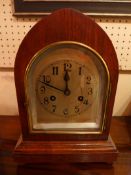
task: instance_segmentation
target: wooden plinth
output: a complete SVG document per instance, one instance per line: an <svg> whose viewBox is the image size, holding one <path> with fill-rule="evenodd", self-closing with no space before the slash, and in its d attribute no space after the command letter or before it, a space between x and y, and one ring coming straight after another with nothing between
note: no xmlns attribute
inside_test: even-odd
<svg viewBox="0 0 131 175"><path fill-rule="evenodd" d="M110 136L108 140L98 141L47 141L24 141L20 138L15 148L13 155L15 160L20 163L47 163L68 162L96 162L103 162L112 163L116 160L118 152Z"/></svg>

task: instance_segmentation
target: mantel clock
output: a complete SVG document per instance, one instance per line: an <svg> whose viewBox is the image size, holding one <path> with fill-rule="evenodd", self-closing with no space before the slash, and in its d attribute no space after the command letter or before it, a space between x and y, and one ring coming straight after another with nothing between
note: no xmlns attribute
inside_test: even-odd
<svg viewBox="0 0 131 175"><path fill-rule="evenodd" d="M14 150L14 156L17 161L21 161L26 163L33 162L57 162L61 161L66 162L108 162L112 163L117 157L117 150L109 134L112 113L116 90L118 75L118 64L116 54L113 45L105 32L91 19L89 17L71 9L61 9L42 19L27 33L20 46L16 57L15 66L15 80L22 134Z"/></svg>

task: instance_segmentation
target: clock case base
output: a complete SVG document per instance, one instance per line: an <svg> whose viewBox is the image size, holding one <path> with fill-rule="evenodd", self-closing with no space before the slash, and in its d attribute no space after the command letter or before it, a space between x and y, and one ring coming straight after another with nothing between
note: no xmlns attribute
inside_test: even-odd
<svg viewBox="0 0 131 175"><path fill-rule="evenodd" d="M94 141L65 141L61 142L57 141L23 141L21 136L20 139L19 139L14 151L13 155L15 160L19 163L49 163L66 162L70 163L85 162L102 162L111 163L111 164L116 160L118 152L110 136L109 136L108 140Z"/></svg>

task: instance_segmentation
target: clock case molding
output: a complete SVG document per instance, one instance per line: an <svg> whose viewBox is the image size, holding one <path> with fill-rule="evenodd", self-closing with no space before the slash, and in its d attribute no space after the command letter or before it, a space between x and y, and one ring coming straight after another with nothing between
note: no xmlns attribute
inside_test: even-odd
<svg viewBox="0 0 131 175"><path fill-rule="evenodd" d="M54 162L58 161L73 162L112 162L116 159L117 155L117 150L114 144L109 135L111 121L114 102L118 78L118 63L115 51L113 46L109 38L105 32L91 19L89 17L71 9L61 9L48 16L45 17L36 24L28 33L23 40L20 46L16 57L15 64L15 68L14 72L19 112L19 114L21 125L22 135L18 141L13 154L15 159L20 162ZM81 134L61 134L53 133L55 134L41 133L31 133L29 127L29 121L26 101L26 97L24 79L26 69L30 61L36 53L42 49L50 44L61 41L72 41L82 43L90 47L99 53L105 62L108 68L110 76L110 90L108 100L106 106L106 116L104 120L104 126L103 131L99 134L93 134L89 133Z"/></svg>

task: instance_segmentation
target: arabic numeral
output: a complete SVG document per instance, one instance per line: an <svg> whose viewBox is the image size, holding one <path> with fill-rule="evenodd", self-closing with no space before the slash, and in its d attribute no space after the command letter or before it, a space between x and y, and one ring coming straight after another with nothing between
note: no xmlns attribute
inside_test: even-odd
<svg viewBox="0 0 131 175"><path fill-rule="evenodd" d="M82 67L79 67L79 75L81 75L82 71Z"/></svg>
<svg viewBox="0 0 131 175"><path fill-rule="evenodd" d="M83 104L88 105L88 100L86 98L83 102Z"/></svg>
<svg viewBox="0 0 131 175"><path fill-rule="evenodd" d="M64 71L69 70L67 71L71 71L72 65L71 63L64 63Z"/></svg>
<svg viewBox="0 0 131 175"><path fill-rule="evenodd" d="M45 86L41 86L40 89L39 89L41 94L45 93Z"/></svg>
<svg viewBox="0 0 131 175"><path fill-rule="evenodd" d="M55 112L56 110L56 105L52 105L52 112Z"/></svg>
<svg viewBox="0 0 131 175"><path fill-rule="evenodd" d="M80 112L79 106L75 106L75 111L76 113Z"/></svg>
<svg viewBox="0 0 131 175"><path fill-rule="evenodd" d="M93 90L90 86L90 88L88 88L88 95L92 95L93 94Z"/></svg>
<svg viewBox="0 0 131 175"><path fill-rule="evenodd" d="M43 79L44 83L50 83L51 82L51 78L50 75L43 75Z"/></svg>
<svg viewBox="0 0 131 175"><path fill-rule="evenodd" d="M86 79L86 84L90 84L91 82L91 76L87 76Z"/></svg>
<svg viewBox="0 0 131 175"><path fill-rule="evenodd" d="M48 97L44 97L44 104L47 104L45 105L49 104L49 102Z"/></svg>
<svg viewBox="0 0 131 175"><path fill-rule="evenodd" d="M58 75L58 66L53 66L53 75Z"/></svg>

